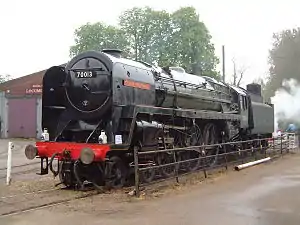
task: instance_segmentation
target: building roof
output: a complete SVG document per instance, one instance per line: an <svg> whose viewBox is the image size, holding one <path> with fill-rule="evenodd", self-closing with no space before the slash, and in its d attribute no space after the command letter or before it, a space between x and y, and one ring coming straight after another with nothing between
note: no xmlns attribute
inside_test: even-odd
<svg viewBox="0 0 300 225"><path fill-rule="evenodd" d="M21 95L33 93L33 92L35 88L40 88L42 87L42 83L43 77L47 69L40 71L27 75L14 79L1 83L0 84L0 92L5 92L14 95ZM59 66L65 66L65 64L63 64ZM36 94L42 94L37 92Z"/></svg>
<svg viewBox="0 0 300 225"><path fill-rule="evenodd" d="M36 83L40 84L42 83L42 79L44 74L46 70L45 70L34 73L14 79L6 81L7 82L0 83L0 90L2 91L6 91L4 90L10 89L17 86L24 86L28 83Z"/></svg>

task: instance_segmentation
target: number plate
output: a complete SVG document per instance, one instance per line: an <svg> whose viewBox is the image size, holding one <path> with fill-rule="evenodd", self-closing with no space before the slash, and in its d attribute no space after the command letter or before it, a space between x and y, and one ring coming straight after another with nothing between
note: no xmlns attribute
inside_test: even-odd
<svg viewBox="0 0 300 225"><path fill-rule="evenodd" d="M78 78L92 78L96 77L96 72L94 71L76 71L75 73L75 77Z"/></svg>

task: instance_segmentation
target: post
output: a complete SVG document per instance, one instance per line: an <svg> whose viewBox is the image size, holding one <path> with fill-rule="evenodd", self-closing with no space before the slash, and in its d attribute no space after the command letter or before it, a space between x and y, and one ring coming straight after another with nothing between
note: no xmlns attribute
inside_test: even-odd
<svg viewBox="0 0 300 225"><path fill-rule="evenodd" d="M300 137L299 139L300 135L298 131L297 133L297 136L298 148L300 148Z"/></svg>
<svg viewBox="0 0 300 225"><path fill-rule="evenodd" d="M291 142L291 141L289 133L287 133L287 142L286 153L288 153L291 145L290 146Z"/></svg>
<svg viewBox="0 0 300 225"><path fill-rule="evenodd" d="M137 197L140 197L139 182L139 167L138 162L139 164L138 159L138 151L139 149L136 145L134 148L134 161L135 177L135 193Z"/></svg>
<svg viewBox="0 0 300 225"><path fill-rule="evenodd" d="M225 158L225 167L227 171L228 169L228 165L227 152L227 145L226 144L222 145L224 146Z"/></svg>
<svg viewBox="0 0 300 225"><path fill-rule="evenodd" d="M280 153L282 156L282 135L280 135Z"/></svg>
<svg viewBox="0 0 300 225"><path fill-rule="evenodd" d="M223 74L223 82L225 82L225 47L226 46L222 45L222 65L223 63L222 67L223 66L222 70Z"/></svg>
<svg viewBox="0 0 300 225"><path fill-rule="evenodd" d="M275 154L275 138L274 136L272 140L273 144L273 154ZM269 155L271 155L270 153Z"/></svg>
<svg viewBox="0 0 300 225"><path fill-rule="evenodd" d="M260 154L262 154L263 153L262 140L260 140ZM266 152L267 148L265 148L264 151L265 159L266 157Z"/></svg>
<svg viewBox="0 0 300 225"><path fill-rule="evenodd" d="M257 155L258 149L257 145L254 149L254 159L257 160ZM256 144L255 142L254 144ZM259 143L260 145L260 142Z"/></svg>
<svg viewBox="0 0 300 225"><path fill-rule="evenodd" d="M173 151L173 157L175 164L176 162L175 166L176 180L177 183L179 183L178 173L178 169L180 165L177 161L175 151Z"/></svg>
<svg viewBox="0 0 300 225"><path fill-rule="evenodd" d="M206 168L207 164L206 166L207 161L207 157L205 153L204 157L204 161L205 163L203 167L203 172L206 179L207 177L207 173ZM201 152L202 152L202 151L201 150Z"/></svg>
<svg viewBox="0 0 300 225"><path fill-rule="evenodd" d="M12 158L12 154L13 144L14 143L10 142L8 144L8 151L7 166L7 171L6 184L9 185L10 185L11 181L11 174Z"/></svg>

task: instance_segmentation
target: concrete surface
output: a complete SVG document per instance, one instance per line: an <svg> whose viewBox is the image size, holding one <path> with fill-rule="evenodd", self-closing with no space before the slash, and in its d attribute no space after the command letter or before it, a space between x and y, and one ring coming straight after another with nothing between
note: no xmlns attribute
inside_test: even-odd
<svg viewBox="0 0 300 225"><path fill-rule="evenodd" d="M27 224L33 225L38 224L48 225L53 224L82 224L129 225L146 224L198 225L202 224L207 225L281 225L285 224L292 225L300 224L300 197L299 192L300 188L300 153L292 155L287 155L276 161L247 169L238 172L234 171L205 183L183 187L179 190L175 190L164 195L158 198L152 198L130 202L126 201L114 201L108 196L104 197L100 195L92 198L73 201L66 204L53 207L36 210L13 216L5 217L0 217L0 224L24 225Z"/></svg>
<svg viewBox="0 0 300 225"><path fill-rule="evenodd" d="M19 139L0 139L0 169L5 168L6 168L7 156L8 146L8 142L11 141L14 143L14 148L12 151L12 155L13 159L12 164L13 162L13 166L15 166L30 162L30 161L26 159L24 151L27 144L32 143L34 143L34 141L31 141Z"/></svg>
<svg viewBox="0 0 300 225"><path fill-rule="evenodd" d="M0 184L4 182L5 182L7 162L8 141L12 141L14 143L14 147L12 151L12 178L17 180L24 179L28 179L32 178L35 173L35 172L39 172L39 165L40 159L28 160L26 157L24 152L25 150L26 145L30 143L34 143L34 141L25 140L21 139L0 139ZM31 164L29 165L24 165L26 164ZM32 175L28 175L28 173L30 174Z"/></svg>

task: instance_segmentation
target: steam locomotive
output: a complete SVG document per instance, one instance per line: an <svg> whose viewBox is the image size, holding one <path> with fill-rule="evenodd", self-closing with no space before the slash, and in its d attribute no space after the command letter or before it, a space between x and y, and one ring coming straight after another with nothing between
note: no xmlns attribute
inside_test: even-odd
<svg viewBox="0 0 300 225"><path fill-rule="evenodd" d="M98 186L107 185L114 188L124 186L131 173L134 160L134 150L141 152L163 149L182 148L175 156L168 151L161 152L156 154L139 154L139 166L160 165L184 159L197 159L182 165L184 169L189 171L198 169L203 163L198 156L212 156L208 162L210 166L215 164L222 148L206 146L224 142L272 137L272 133L274 129L274 110L272 104L264 103L261 94L261 87L257 84L247 84L247 90L218 81L210 77L202 76L186 73L184 69L179 67L157 67L144 62L123 58L120 50L107 49L100 51L89 51L79 54L73 58L64 66L53 66L46 71L43 78L42 111L42 126L45 130L43 140L38 141L33 145L26 146L25 154L28 159L33 159L37 157L41 159L41 175L48 174L49 168L67 187L82 186L86 181ZM161 167L158 173L165 178L171 176L175 173L175 166ZM151 171L142 175L143 179L148 182L154 179L155 172ZM205 147L186 150L188 146L201 146ZM54 169L53 163L56 158L58 162L58 169ZM233 146L226 151L234 151L237 149Z"/></svg>

